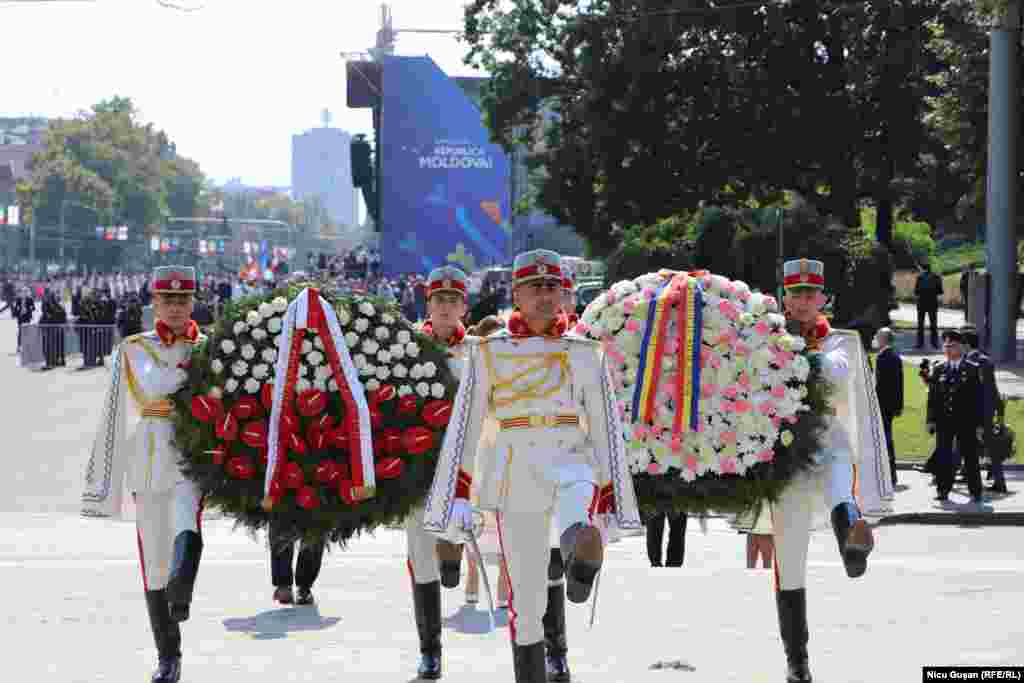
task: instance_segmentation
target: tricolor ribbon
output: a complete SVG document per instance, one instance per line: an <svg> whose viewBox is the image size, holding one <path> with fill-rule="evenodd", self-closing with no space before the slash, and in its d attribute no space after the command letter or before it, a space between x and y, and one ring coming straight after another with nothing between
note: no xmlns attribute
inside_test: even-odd
<svg viewBox="0 0 1024 683"><path fill-rule="evenodd" d="M324 352L345 407L344 421L349 438L350 462L354 501L372 497L375 486L375 476L370 416L364 390L348 351L335 310L321 298L317 289L307 288L290 304L284 319L279 353L275 370L274 391L268 438L268 463L264 491L269 494L271 482L280 476L287 448L279 425L285 406L293 401L298 374L302 335L294 334L295 330L316 329L324 344Z"/></svg>
<svg viewBox="0 0 1024 683"><path fill-rule="evenodd" d="M684 424L689 430L696 430L699 424L700 356L702 341L702 293L698 280L684 273L673 273L662 285L650 302L640 353L640 360L633 400L634 422L654 423L658 384L660 380L662 363L668 338L668 326L671 316L671 307L675 304L677 311L677 359L675 403L676 410L673 421L673 438L680 436Z"/></svg>

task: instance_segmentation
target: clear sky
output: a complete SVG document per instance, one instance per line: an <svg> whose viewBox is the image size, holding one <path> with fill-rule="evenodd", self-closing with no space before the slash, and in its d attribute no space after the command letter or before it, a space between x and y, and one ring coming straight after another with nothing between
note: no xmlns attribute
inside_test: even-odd
<svg viewBox="0 0 1024 683"><path fill-rule="evenodd" d="M0 115L65 116L115 94L132 97L144 119L167 131L181 153L198 161L207 175L220 182L236 176L249 185L290 185L290 135L320 125L321 110L330 109L334 125L352 132L372 132L369 110L347 110L345 103L345 67L340 52L363 51L373 45L380 22L380 2L375 0L206 0L203 10L187 13L161 8L155 0L107 0L38 3L0 0L0 34L6 60L0 95ZM391 1L394 28L461 29L463 0L395 0ZM398 34L396 55L430 55L449 75L468 75L473 72L461 63L465 48L453 35ZM181 4L199 4L204 0L181 0Z"/></svg>

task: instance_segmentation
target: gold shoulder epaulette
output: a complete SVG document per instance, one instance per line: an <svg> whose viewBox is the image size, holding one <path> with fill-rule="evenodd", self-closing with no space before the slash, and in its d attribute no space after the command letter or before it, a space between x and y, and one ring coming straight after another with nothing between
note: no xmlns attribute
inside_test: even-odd
<svg viewBox="0 0 1024 683"><path fill-rule="evenodd" d="M138 343L147 338L147 334L155 336L155 332L144 332L135 334L128 336L122 341L127 344L131 344Z"/></svg>

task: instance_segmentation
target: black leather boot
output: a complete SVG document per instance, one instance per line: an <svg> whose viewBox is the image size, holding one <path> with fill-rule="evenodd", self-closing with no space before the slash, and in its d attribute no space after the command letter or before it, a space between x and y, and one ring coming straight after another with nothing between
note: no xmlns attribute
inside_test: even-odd
<svg viewBox="0 0 1024 683"><path fill-rule="evenodd" d="M549 586L547 608L542 620L545 640L547 681L558 683L566 683L572 680L567 661L567 647L565 613L565 592L564 585L560 584L553 586Z"/></svg>
<svg viewBox="0 0 1024 683"><path fill-rule="evenodd" d="M850 578L856 578L861 576L866 572L868 556L872 550L874 545L872 531L855 506L849 503L841 503L834 508L831 514L831 519L846 572Z"/></svg>
<svg viewBox="0 0 1024 683"><path fill-rule="evenodd" d="M545 683L546 678L545 657L545 647L543 641L524 646L514 645L513 650L514 656L515 683Z"/></svg>
<svg viewBox="0 0 1024 683"><path fill-rule="evenodd" d="M201 537L198 533L191 531L183 531L177 535L174 542L172 563L166 590L170 609L171 619L177 623L188 619L195 581L198 571L203 545Z"/></svg>
<svg viewBox="0 0 1024 683"><path fill-rule="evenodd" d="M566 593L569 600L575 603L583 603L588 599L596 576L602 565L604 548L600 532L596 527L576 523L561 534L560 541L560 548L565 567Z"/></svg>
<svg viewBox="0 0 1024 683"><path fill-rule="evenodd" d="M420 643L421 656L417 673L420 679L431 680L441 679L442 674L442 660L441 633L442 627L440 582L436 581L424 584L413 583L414 611Z"/></svg>
<svg viewBox="0 0 1024 683"><path fill-rule="evenodd" d="M809 638L806 609L806 590L802 589L776 591L776 596L780 630L787 661L787 683L809 683L813 680L809 671L807 644Z"/></svg>
<svg viewBox="0 0 1024 683"><path fill-rule="evenodd" d="M454 588L458 586L460 581L462 552L463 548L463 544L454 544L448 541L439 539L436 543L437 552L440 564L441 584L446 588Z"/></svg>
<svg viewBox="0 0 1024 683"><path fill-rule="evenodd" d="M158 656L158 666L151 678L151 683L176 683L180 680L181 668L181 636L178 624L171 620L165 589L144 592L146 603Z"/></svg>

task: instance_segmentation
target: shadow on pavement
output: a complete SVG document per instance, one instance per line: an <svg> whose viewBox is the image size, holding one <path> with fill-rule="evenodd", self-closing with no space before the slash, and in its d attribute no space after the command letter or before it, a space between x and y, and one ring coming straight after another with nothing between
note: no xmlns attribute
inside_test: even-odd
<svg viewBox="0 0 1024 683"><path fill-rule="evenodd" d="M224 628L229 632L250 633L254 639L263 640L286 638L292 632L324 630L334 626L341 620L337 617L322 617L317 606L309 607L293 607L276 609L260 613L251 617L223 619Z"/></svg>
<svg viewBox="0 0 1024 683"><path fill-rule="evenodd" d="M472 605L463 605L457 612L444 619L443 626L465 634L485 634L489 632L490 625L486 607L480 609ZM497 609L494 616L496 629L508 626L508 609Z"/></svg>

